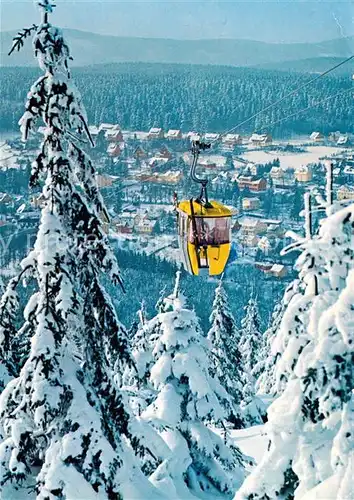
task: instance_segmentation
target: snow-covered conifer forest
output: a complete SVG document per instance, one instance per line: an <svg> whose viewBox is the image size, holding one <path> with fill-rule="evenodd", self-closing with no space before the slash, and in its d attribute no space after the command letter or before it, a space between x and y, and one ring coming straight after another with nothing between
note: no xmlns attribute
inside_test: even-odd
<svg viewBox="0 0 354 500"><path fill-rule="evenodd" d="M31 41L40 72L28 90L24 111L19 122L23 145L40 136L40 144L32 161L26 160L26 171L41 214L26 255L17 255L4 265L0 259L0 499L11 500L354 500L354 203L350 197L334 197L334 162L320 163L325 182L308 191L297 184L291 211L299 222L284 236L284 244L275 248L291 271L285 280L284 265L269 263L265 258L279 225L272 219L253 256L256 265L250 268L248 255L234 258L221 276L206 278L188 275L178 263L144 252L144 244L131 253L108 228L112 218L124 217L121 207L111 210L110 198L102 193L102 172L96 170L95 142L99 145L71 71L73 57L61 29L53 25L55 6L51 0L38 1L39 23L23 31L14 39L13 51ZM169 212L156 223L151 235L156 238L175 221ZM268 220L276 188L261 201L268 205ZM124 203L116 189L115 205ZM224 190L222 195L231 202L236 199ZM5 188L8 196L16 178ZM238 207L251 198L242 196ZM280 170L279 161L271 167Z"/></svg>

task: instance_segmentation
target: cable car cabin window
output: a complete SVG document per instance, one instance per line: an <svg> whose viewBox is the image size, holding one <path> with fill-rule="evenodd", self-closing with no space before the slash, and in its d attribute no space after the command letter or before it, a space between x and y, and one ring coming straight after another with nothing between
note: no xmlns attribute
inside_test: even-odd
<svg viewBox="0 0 354 500"><path fill-rule="evenodd" d="M195 217L195 223L198 243L200 246L225 244L230 242L230 236L231 218L229 217L206 218L200 217ZM190 224L189 239L190 243L196 244L193 223Z"/></svg>

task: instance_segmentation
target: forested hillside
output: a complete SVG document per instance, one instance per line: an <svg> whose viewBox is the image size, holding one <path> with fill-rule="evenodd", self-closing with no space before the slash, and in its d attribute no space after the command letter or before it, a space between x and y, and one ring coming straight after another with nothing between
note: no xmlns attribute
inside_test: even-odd
<svg viewBox="0 0 354 500"><path fill-rule="evenodd" d="M134 130L146 130L155 124L167 128L195 129L203 131L222 131L236 124L311 78L305 74L227 67L150 64L117 64L75 69L74 74L78 87L82 89L90 123L111 122L118 123L124 128ZM291 134L307 134L317 129L324 133L335 130L353 133L352 110L353 96L350 90L352 83L349 76L329 76L298 92L279 106L260 116L239 132L244 133L256 130L268 130L278 137ZM2 130L16 130L27 89L36 74L35 70L30 68L3 68L0 83L3 95L0 105ZM277 125L271 125L287 116L298 112L309 106L315 106L303 113L299 113Z"/></svg>

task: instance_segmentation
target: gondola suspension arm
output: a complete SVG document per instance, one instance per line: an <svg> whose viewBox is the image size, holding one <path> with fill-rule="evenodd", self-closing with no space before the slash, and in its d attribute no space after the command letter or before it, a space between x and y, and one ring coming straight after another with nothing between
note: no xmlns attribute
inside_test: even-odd
<svg viewBox="0 0 354 500"><path fill-rule="evenodd" d="M210 206L207 193L207 189L208 179L198 177L196 174L196 169L200 152L211 148L211 144L205 143L198 140L192 142L192 149L191 151L193 156L192 163L190 171L190 176L193 181L201 185L201 192L199 198L196 200L206 207Z"/></svg>

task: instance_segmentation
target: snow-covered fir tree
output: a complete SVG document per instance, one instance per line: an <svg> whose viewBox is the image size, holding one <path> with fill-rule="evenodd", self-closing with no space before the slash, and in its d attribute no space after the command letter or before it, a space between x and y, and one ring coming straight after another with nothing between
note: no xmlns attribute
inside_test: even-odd
<svg viewBox="0 0 354 500"><path fill-rule="evenodd" d="M276 366L280 356L280 353L275 350L273 346L276 340L283 316L290 301L296 290L296 283L292 282L287 288L281 301L275 305L271 320L269 327L263 335L262 344L259 354L259 360L254 367L252 373L256 380L255 389L256 393L272 395L273 396L277 394L276 381Z"/></svg>
<svg viewBox="0 0 354 500"><path fill-rule="evenodd" d="M326 497L345 499L352 497L352 473L354 448L353 433L354 348L353 325L354 317L352 304L354 299L354 204L330 214L323 223L317 236L302 243L303 252L298 261L307 268L306 288L303 293L305 298L300 312L298 304L292 308L292 299L288 307L287 325L291 326L292 313L292 331L296 331L297 315L305 309L307 315L302 318L301 331L302 341L295 341L291 351L287 348L283 351L281 359L283 367L288 367L287 383L282 394L269 408L267 430L270 440L268 451L259 465L246 480L243 486L236 496L236 500L274 498L281 495L286 498L307 499ZM311 255L312 267L307 265ZM284 331L278 334L283 337Z"/></svg>
<svg viewBox="0 0 354 500"><path fill-rule="evenodd" d="M257 301L253 296L251 296L245 309L245 317L241 320L240 345L240 350L242 358L243 370L243 390L242 403L243 417L249 426L263 423L266 413L266 409L261 399L256 396L255 386L256 381L253 375L253 370L257 363L262 344L262 334L260 330L260 318Z"/></svg>
<svg viewBox="0 0 354 500"><path fill-rule="evenodd" d="M243 358L243 362L245 369L250 374L257 362L260 348L262 344L262 335L260 323L260 318L257 301L253 296L251 296L245 309L245 315L241 322L240 350Z"/></svg>
<svg viewBox="0 0 354 500"><path fill-rule="evenodd" d="M217 376L232 399L233 404L231 413L228 418L236 428L242 428L244 424L241 414L240 406L242 399L244 376L242 358L238 347L240 338L239 332L229 306L227 295L225 289L221 279L215 291L215 296L210 317L211 327L207 336L211 345L211 366L210 373L213 377Z"/></svg>
<svg viewBox="0 0 354 500"><path fill-rule="evenodd" d="M149 334L147 350L133 353L141 376L154 392L153 400L141 414L141 418L152 425L164 439L170 448L170 455L165 459L150 479L174 498L188 498L190 491L209 491L214 494L218 492L232 493L243 478L243 457L239 449L232 445L225 425L227 414L223 405L230 404L230 397L220 383L217 377L210 377L210 345L200 329L198 320L194 312L185 308L184 298L179 289L180 271L178 273L174 292L163 300L163 311L144 325ZM219 426L222 436L213 430L213 426Z"/></svg>
<svg viewBox="0 0 354 500"><path fill-rule="evenodd" d="M23 138L35 131L41 119L45 127L43 142L32 169L31 184L43 183L44 205L34 248L21 264L22 274L10 283L1 302L1 355L20 332L13 323L18 303L14 290L24 278L35 280L36 288L23 313L25 326L31 333L30 351L26 353L19 374L12 358L8 360L10 375L15 376L7 385L0 397L0 483L3 498L11 497L11 488L21 489L29 481L34 484L38 499L71 498L101 498L114 499L131 495L158 495L142 473L132 452L131 444L138 450L141 446L132 433L134 423L113 380L113 373L130 360L125 333L118 321L111 302L99 280L103 274L117 284L121 281L119 271L98 217L105 209L95 181L93 164L80 145L90 138L80 95L72 84L68 67L69 51L60 30L49 23L48 18L54 7L49 0L43 0L39 5L43 18L35 33L33 47L43 73L33 85L27 97L26 110L20 122ZM130 446L122 437L130 438Z"/></svg>

